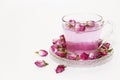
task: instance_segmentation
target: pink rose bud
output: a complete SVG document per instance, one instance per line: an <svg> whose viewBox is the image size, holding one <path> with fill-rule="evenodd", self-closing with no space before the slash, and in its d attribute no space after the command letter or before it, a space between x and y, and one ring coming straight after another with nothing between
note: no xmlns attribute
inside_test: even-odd
<svg viewBox="0 0 120 80"><path fill-rule="evenodd" d="M101 58L103 56L103 52L98 52L97 54L97 58Z"/></svg>
<svg viewBox="0 0 120 80"><path fill-rule="evenodd" d="M102 43L102 40L100 39L96 42L98 42L98 47L100 47Z"/></svg>
<svg viewBox="0 0 120 80"><path fill-rule="evenodd" d="M48 52L45 50L40 50L35 53L38 54L42 57L44 57L48 55Z"/></svg>
<svg viewBox="0 0 120 80"><path fill-rule="evenodd" d="M94 27L95 25L95 21L94 21L90 20L92 21L87 21L87 25L90 27Z"/></svg>
<svg viewBox="0 0 120 80"><path fill-rule="evenodd" d="M84 23L81 23L77 22L76 25L76 30L79 31L85 31L85 25L82 24Z"/></svg>
<svg viewBox="0 0 120 80"><path fill-rule="evenodd" d="M96 53L90 53L89 55L89 59L96 59Z"/></svg>
<svg viewBox="0 0 120 80"><path fill-rule="evenodd" d="M104 43L103 45L108 49L109 49L110 45L110 43Z"/></svg>
<svg viewBox="0 0 120 80"><path fill-rule="evenodd" d="M67 59L74 60L78 59L77 58L77 55L73 54L68 54L67 57Z"/></svg>
<svg viewBox="0 0 120 80"><path fill-rule="evenodd" d="M43 60L41 61L36 61L34 64L38 67L43 67L48 65L48 63L47 63Z"/></svg>
<svg viewBox="0 0 120 80"><path fill-rule="evenodd" d="M58 51L54 54L59 55L57 56L64 58L62 57L66 57L66 52Z"/></svg>
<svg viewBox="0 0 120 80"><path fill-rule="evenodd" d="M105 51L103 52L102 53L103 56L107 55L107 52Z"/></svg>
<svg viewBox="0 0 120 80"><path fill-rule="evenodd" d="M74 20L69 20L69 27L72 28L70 27L75 27L76 23L76 21Z"/></svg>
<svg viewBox="0 0 120 80"><path fill-rule="evenodd" d="M51 48L52 52L56 52L57 50L57 45L52 45Z"/></svg>
<svg viewBox="0 0 120 80"><path fill-rule="evenodd" d="M60 40L62 40L65 44L66 42L64 35L60 35Z"/></svg>
<svg viewBox="0 0 120 80"><path fill-rule="evenodd" d="M53 42L53 44L55 44L59 41L54 39Z"/></svg>
<svg viewBox="0 0 120 80"><path fill-rule="evenodd" d="M65 66L63 65L58 65L55 71L57 72L55 73L60 73L64 71L65 70Z"/></svg>
<svg viewBox="0 0 120 80"><path fill-rule="evenodd" d="M89 56L87 53L83 52L80 56L80 59L83 60L87 60Z"/></svg>

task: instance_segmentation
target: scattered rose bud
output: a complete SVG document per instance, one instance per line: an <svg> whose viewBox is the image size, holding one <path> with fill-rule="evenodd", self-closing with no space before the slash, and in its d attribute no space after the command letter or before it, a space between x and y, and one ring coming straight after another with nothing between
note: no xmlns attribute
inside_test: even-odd
<svg viewBox="0 0 120 80"><path fill-rule="evenodd" d="M57 45L52 45L51 48L52 52L56 52L57 50Z"/></svg>
<svg viewBox="0 0 120 80"><path fill-rule="evenodd" d="M89 55L89 59L92 59L90 60L95 59L96 59L96 53L90 53Z"/></svg>
<svg viewBox="0 0 120 80"><path fill-rule="evenodd" d="M36 61L34 64L38 67L43 67L48 65L48 63L47 63L43 60L41 61Z"/></svg>
<svg viewBox="0 0 120 80"><path fill-rule="evenodd" d="M89 27L94 27L95 25L95 21L87 21L86 25Z"/></svg>
<svg viewBox="0 0 120 80"><path fill-rule="evenodd" d="M60 73L64 71L65 70L65 66L63 65L58 65L55 71L57 72L55 73Z"/></svg>
<svg viewBox="0 0 120 80"><path fill-rule="evenodd" d="M85 60L87 60L89 56L87 53L83 52L82 54L81 52L80 59Z"/></svg>
<svg viewBox="0 0 120 80"><path fill-rule="evenodd" d="M54 54L59 55L57 56L64 58L62 57L66 57L66 52L58 51Z"/></svg>
<svg viewBox="0 0 120 80"><path fill-rule="evenodd" d="M66 42L64 35L60 35L60 39L63 43L67 43Z"/></svg>
<svg viewBox="0 0 120 80"><path fill-rule="evenodd" d="M98 52L97 54L97 58L101 58L103 56L103 52Z"/></svg>
<svg viewBox="0 0 120 80"><path fill-rule="evenodd" d="M72 60L76 60L77 59L77 55L73 54L68 54L66 58Z"/></svg>
<svg viewBox="0 0 120 80"><path fill-rule="evenodd" d="M48 52L45 50L40 50L36 52L34 52L42 57L44 57L48 55Z"/></svg>

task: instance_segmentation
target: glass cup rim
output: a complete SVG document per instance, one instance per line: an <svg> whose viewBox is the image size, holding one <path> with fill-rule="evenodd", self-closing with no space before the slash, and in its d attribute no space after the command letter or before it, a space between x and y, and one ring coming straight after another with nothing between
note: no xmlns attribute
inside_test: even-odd
<svg viewBox="0 0 120 80"><path fill-rule="evenodd" d="M98 16L100 18L98 20L94 20L95 22L99 22L103 20L103 17L100 15L96 13L69 13L71 14L67 14L62 17L62 21L65 22L69 22L64 19L64 18L71 15L81 15L82 14L87 15L91 15Z"/></svg>

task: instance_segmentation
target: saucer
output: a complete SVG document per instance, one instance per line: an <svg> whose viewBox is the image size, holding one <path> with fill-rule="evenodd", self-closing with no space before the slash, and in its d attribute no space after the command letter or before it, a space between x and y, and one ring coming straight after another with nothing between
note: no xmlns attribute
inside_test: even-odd
<svg viewBox="0 0 120 80"><path fill-rule="evenodd" d="M101 65L106 63L110 61L111 59L112 61L113 55L113 51L111 52L107 55L98 59L90 60L71 60L64 58L62 58L58 56L54 53L50 50L52 49L49 50L50 54L50 58L57 63L65 65L71 67L93 67Z"/></svg>
<svg viewBox="0 0 120 80"><path fill-rule="evenodd" d="M102 42L100 42L100 44L97 49L93 50L83 51L85 50L79 50L82 52L77 51L79 52L76 51L75 53L70 51L70 50L67 49L67 46L64 35L62 35L59 37L61 38L53 41L53 45L51 46L50 51L49 49L51 59L56 62L60 64L61 64L72 67L91 67L101 65L106 63L112 59L113 51L112 47L111 47L110 43L106 42L102 40Z"/></svg>

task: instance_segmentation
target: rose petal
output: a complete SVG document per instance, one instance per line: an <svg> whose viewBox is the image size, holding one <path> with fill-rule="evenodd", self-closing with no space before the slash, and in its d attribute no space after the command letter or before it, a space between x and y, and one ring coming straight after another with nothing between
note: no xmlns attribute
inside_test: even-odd
<svg viewBox="0 0 120 80"><path fill-rule="evenodd" d="M41 61L37 61L34 63L37 67L41 67L40 68L48 65L48 63L47 63L43 60Z"/></svg>
<svg viewBox="0 0 120 80"><path fill-rule="evenodd" d="M55 71L57 72L55 73L60 73L64 71L65 70L65 66L63 65L58 65Z"/></svg>

